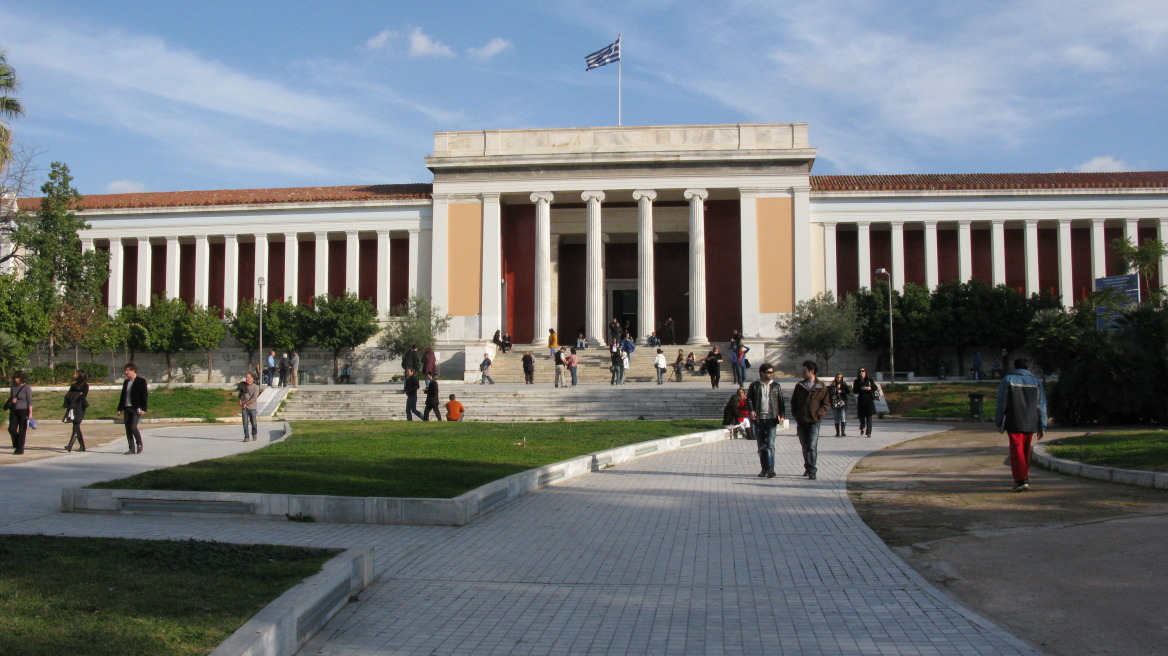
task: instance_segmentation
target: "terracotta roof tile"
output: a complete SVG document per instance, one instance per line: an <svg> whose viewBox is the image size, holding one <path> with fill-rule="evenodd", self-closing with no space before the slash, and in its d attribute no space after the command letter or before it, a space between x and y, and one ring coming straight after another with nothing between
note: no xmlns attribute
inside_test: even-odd
<svg viewBox="0 0 1168 656"><path fill-rule="evenodd" d="M431 197L432 185L428 183L411 184L363 185L316 187L159 192L93 195L86 195L81 205L85 210L97 210L265 204L358 201L397 200L427 200ZM39 198L24 198L19 201L21 209L31 211L39 207Z"/></svg>
<svg viewBox="0 0 1168 656"><path fill-rule="evenodd" d="M833 175L811 176L812 191L921 191L988 190L1067 189L1113 189L1168 188L1168 171L1145 171L1140 172L1086 173L1002 173L980 174L918 174L896 175Z"/></svg>

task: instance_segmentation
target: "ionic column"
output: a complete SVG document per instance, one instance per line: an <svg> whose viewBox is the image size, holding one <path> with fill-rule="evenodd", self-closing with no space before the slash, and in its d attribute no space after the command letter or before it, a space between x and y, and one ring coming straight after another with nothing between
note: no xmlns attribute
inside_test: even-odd
<svg viewBox="0 0 1168 656"><path fill-rule="evenodd" d="M324 231L314 232L315 236L315 273L314 296L328 295L329 263L328 233Z"/></svg>
<svg viewBox="0 0 1168 656"><path fill-rule="evenodd" d="M165 294L167 298L179 298L180 263L180 250L177 236L166 238Z"/></svg>
<svg viewBox="0 0 1168 656"><path fill-rule="evenodd" d="M586 240L586 324L587 336L591 344L598 344L606 342L604 282L601 204L605 198L604 191L585 191L580 196L587 205Z"/></svg>
<svg viewBox="0 0 1168 656"><path fill-rule="evenodd" d="M417 294L418 284L419 249L420 229L408 229L408 264L407 268L408 272L408 295L412 297ZM446 308L438 308L443 312Z"/></svg>
<svg viewBox="0 0 1168 656"><path fill-rule="evenodd" d="M1124 222L1124 237L1130 241L1135 246L1139 246L1138 224L1140 220L1136 219L1126 219Z"/></svg>
<svg viewBox="0 0 1168 656"><path fill-rule="evenodd" d="M237 235L232 234L224 235L224 275L223 288L224 310L234 313L238 310L238 292L239 252Z"/></svg>
<svg viewBox="0 0 1168 656"><path fill-rule="evenodd" d="M295 304L299 302L298 288L299 268L299 248L297 233L284 233L284 281L283 300L291 299L291 303Z"/></svg>
<svg viewBox="0 0 1168 656"><path fill-rule="evenodd" d="M550 206L555 196L549 192L535 192L530 195L530 200L536 204L535 209L534 282L534 332L533 343L538 344L545 343L551 327L551 279Z"/></svg>
<svg viewBox="0 0 1168 656"><path fill-rule="evenodd" d="M196 304L206 307L209 301L209 256L208 239L206 235L199 235L195 237L194 294L194 300Z"/></svg>
<svg viewBox="0 0 1168 656"><path fill-rule="evenodd" d="M1029 296L1039 291L1038 240L1038 221L1034 219L1027 219L1025 223L1024 242L1026 267L1025 274L1026 295Z"/></svg>
<svg viewBox="0 0 1168 656"><path fill-rule="evenodd" d="M859 287L872 289L872 275L873 271L871 263L870 232L870 222L865 221L857 222L857 255L859 274Z"/></svg>
<svg viewBox="0 0 1168 656"><path fill-rule="evenodd" d="M826 223L823 225L824 233L824 261L825 289L838 299L837 253L837 243L836 224L832 223Z"/></svg>
<svg viewBox="0 0 1168 656"><path fill-rule="evenodd" d="M1064 308L1071 308L1074 303L1074 291L1072 273L1071 221L1067 219L1060 219L1058 223L1058 243L1059 281L1059 291Z"/></svg>
<svg viewBox="0 0 1168 656"><path fill-rule="evenodd" d="M938 224L934 221L929 221L924 224L925 258L925 272L926 286L930 291L934 289L939 285L938 246Z"/></svg>
<svg viewBox="0 0 1168 656"><path fill-rule="evenodd" d="M991 238L993 267L992 272L992 283L994 286L1006 284L1006 262L1005 239L1005 220L993 220L991 226L992 233Z"/></svg>
<svg viewBox="0 0 1168 656"><path fill-rule="evenodd" d="M377 235L377 309L379 318L385 319L391 309L390 292L391 250L390 232L386 230L378 230Z"/></svg>
<svg viewBox="0 0 1168 656"><path fill-rule="evenodd" d="M356 231L346 231L346 262L345 266L346 278L346 291L357 294L359 290L358 286L359 282L359 233Z"/></svg>
<svg viewBox="0 0 1168 656"><path fill-rule="evenodd" d="M1091 232L1092 274L1093 278L1107 277L1106 256L1105 219L1096 218L1092 219Z"/></svg>
<svg viewBox="0 0 1168 656"><path fill-rule="evenodd" d="M111 238L109 248L110 257L109 264L110 275L108 281L108 307L111 315L115 313L122 307L123 272L123 247L120 238Z"/></svg>
<svg viewBox="0 0 1168 656"><path fill-rule="evenodd" d="M270 290L270 280L268 280L269 264L269 239L267 234L255 234L255 292L254 297L257 301L266 303L268 299L268 294ZM265 285L261 287L258 282L261 277L265 279Z"/></svg>
<svg viewBox="0 0 1168 656"><path fill-rule="evenodd" d="M690 337L687 343L695 345L708 343L706 332L706 290L704 224L704 200L709 197L706 189L686 189L683 196L689 201L689 239L690 243L689 284Z"/></svg>
<svg viewBox="0 0 1168 656"><path fill-rule="evenodd" d="M482 193L480 197L482 204L482 250L480 339L489 340L497 329L502 328L502 292L501 288L502 272L501 214L500 195L496 193Z"/></svg>
<svg viewBox="0 0 1168 656"><path fill-rule="evenodd" d="M646 344L649 333L655 330L654 242L653 219L653 202L657 195L655 190L640 189L633 192L633 197L638 203L638 322L640 326L640 334L637 339L637 344Z"/></svg>
<svg viewBox="0 0 1168 656"><path fill-rule="evenodd" d="M758 225L758 198L759 190L750 188L739 188L739 223L740 229L738 274L741 282L742 331L744 335L757 338L763 333L760 315L760 267ZM767 332L771 330L773 323L768 321Z"/></svg>
<svg viewBox="0 0 1168 656"><path fill-rule="evenodd" d="M960 220L958 224L959 279L963 283L970 281L972 277L972 255L971 220Z"/></svg>
<svg viewBox="0 0 1168 656"><path fill-rule="evenodd" d="M891 246L892 260L891 265L892 283L896 291L903 291L905 279L904 272L904 252L903 229L903 221L893 221L891 224Z"/></svg>
<svg viewBox="0 0 1168 656"><path fill-rule="evenodd" d="M137 237L137 244L138 259L136 305L149 306L151 302L152 264L152 249L148 237Z"/></svg>

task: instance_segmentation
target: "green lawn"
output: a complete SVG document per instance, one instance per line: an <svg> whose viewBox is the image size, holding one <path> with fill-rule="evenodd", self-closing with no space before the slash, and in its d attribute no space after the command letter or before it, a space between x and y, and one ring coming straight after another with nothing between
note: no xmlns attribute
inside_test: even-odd
<svg viewBox="0 0 1168 656"><path fill-rule="evenodd" d="M1097 433L1061 439L1057 444L1052 444L1048 449L1051 454L1059 458L1090 464L1128 469L1163 472L1168 470L1168 431L1155 431L1112 433Z"/></svg>
<svg viewBox="0 0 1168 656"><path fill-rule="evenodd" d="M669 421L537 422L520 423L363 421L294 422L291 438L249 453L138 474L129 478L95 484L97 488L252 492L369 497L451 498L494 480L535 467L618 446L664 437L714 429L721 423L713 420L677 420ZM526 438L526 446L516 446Z"/></svg>
<svg viewBox="0 0 1168 656"><path fill-rule="evenodd" d="M55 656L206 655L267 604L301 580L318 572L335 551L264 545L232 545L212 542L131 540L0 535L0 655Z"/></svg>
<svg viewBox="0 0 1168 656"><path fill-rule="evenodd" d="M177 387L152 390L149 395L149 405L148 418L199 418L210 420L219 417L239 415L238 395L234 390ZM90 404L85 419L117 419L116 406L120 397L120 390L95 390L90 392L88 399ZM34 389L34 405L38 419L58 417L64 414L63 403L65 392L38 392Z"/></svg>
<svg viewBox="0 0 1168 656"><path fill-rule="evenodd" d="M984 393L983 417L992 420L996 406L997 382L960 384L949 383L909 384L901 383L884 387L891 414L907 417L927 418L964 417L969 414L969 393Z"/></svg>

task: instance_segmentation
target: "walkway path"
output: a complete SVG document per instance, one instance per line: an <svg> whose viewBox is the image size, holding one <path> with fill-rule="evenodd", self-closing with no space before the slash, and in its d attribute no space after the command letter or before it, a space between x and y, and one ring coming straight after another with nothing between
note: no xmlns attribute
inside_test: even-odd
<svg viewBox="0 0 1168 656"><path fill-rule="evenodd" d="M1027 654L1038 653L984 619L956 605L913 573L855 516L844 490L846 471L867 452L936 430L918 425L882 424L875 439L823 437L819 481L802 479L797 443L791 435L780 436L779 478L759 480L752 442L735 440L647 458L529 495L465 527L402 527L58 514L59 487L104 478L105 469L164 465L168 452L185 461L195 452L210 456L255 447L237 441L236 427L204 426L162 429L147 435L147 453L140 457L96 453L9 466L0 469L0 532L159 538L189 538L344 547L373 545L380 579L330 623L301 653L310 655L447 654Z"/></svg>

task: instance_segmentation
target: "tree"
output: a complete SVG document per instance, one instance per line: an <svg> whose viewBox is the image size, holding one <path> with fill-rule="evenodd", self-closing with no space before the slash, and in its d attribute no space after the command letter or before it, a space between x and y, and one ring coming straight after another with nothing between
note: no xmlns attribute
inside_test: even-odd
<svg viewBox="0 0 1168 656"><path fill-rule="evenodd" d="M25 361L26 357L23 344L18 340L6 333L0 332L0 377L4 380L10 380L10 376L18 370Z"/></svg>
<svg viewBox="0 0 1168 656"><path fill-rule="evenodd" d="M0 171L5 170L12 157L12 133L7 121L21 116L25 113L22 104L12 93L20 86L15 70L7 63L7 51L0 49Z"/></svg>
<svg viewBox="0 0 1168 656"><path fill-rule="evenodd" d="M35 307L30 307L30 301L38 292L38 288L31 281L11 275L0 275L0 331L15 339L19 345L19 357L22 363L26 361L29 353L47 336L49 329L49 316Z"/></svg>
<svg viewBox="0 0 1168 656"><path fill-rule="evenodd" d="M971 280L967 282L950 281L939 285L932 294L931 309L938 338L955 351L959 372L965 372L964 355L969 348L986 345L996 341L993 324L997 318L994 313L995 306L992 288L983 281Z"/></svg>
<svg viewBox="0 0 1168 656"><path fill-rule="evenodd" d="M88 299L81 298L74 301L65 301L57 304L49 316L49 330L50 340L61 348L72 346L74 353L74 362L75 368L79 363L79 349L82 343L108 316L106 309Z"/></svg>
<svg viewBox="0 0 1168 656"><path fill-rule="evenodd" d="M402 356L415 345L421 350L436 345L436 336L448 330L451 318L449 314L441 315L437 308L433 307L429 299L418 295L413 295L405 303L395 307L389 313L389 324L377 344L392 357Z"/></svg>
<svg viewBox="0 0 1168 656"><path fill-rule="evenodd" d="M1073 362L1081 350L1084 332L1076 323L1074 315L1061 309L1046 309L1036 312L1028 328L1029 337L1025 343L1027 352L1044 374L1052 374L1058 372L1063 366Z"/></svg>
<svg viewBox="0 0 1168 656"><path fill-rule="evenodd" d="M276 300L268 303L263 316L265 347L284 352L294 351L312 339L311 323L313 312L311 307ZM260 354L261 360L264 354Z"/></svg>
<svg viewBox="0 0 1168 656"><path fill-rule="evenodd" d="M180 298L165 298L155 295L149 308L139 306L138 313L145 331L144 345L147 350L165 355L167 383L172 381L172 354L184 350L185 344L184 324L189 311L185 301Z"/></svg>
<svg viewBox="0 0 1168 656"><path fill-rule="evenodd" d="M258 348L259 312L261 305L259 300L251 303L243 305L235 313L227 309L225 316L227 323L227 330L231 335L243 348L247 356L249 371L253 356ZM261 359L264 354L260 354Z"/></svg>
<svg viewBox="0 0 1168 656"><path fill-rule="evenodd" d="M312 343L321 348L331 351L333 355L334 379L338 376L340 352L345 349L352 349L365 343L379 331L378 314L376 308L372 303L359 298L350 291L340 296L322 295L314 298L312 308L306 310L306 314Z"/></svg>
<svg viewBox="0 0 1168 656"><path fill-rule="evenodd" d="M145 324L146 320L145 313L147 309L143 306L124 306L117 311L114 322L125 328L123 347L127 350L127 358L132 361L138 352L149 351L147 340L150 331Z"/></svg>
<svg viewBox="0 0 1168 656"><path fill-rule="evenodd" d="M224 321L220 317L220 310L216 307L204 307L197 304L182 317L182 336L184 347L202 351L206 358L207 382L211 382L212 360L212 351L219 347L226 335L227 331Z"/></svg>
<svg viewBox="0 0 1168 656"><path fill-rule="evenodd" d="M81 346L89 350L92 354L104 351L109 353L111 375L118 371L115 361L116 352L120 349L126 348L129 340L130 326L122 322L119 317L110 317L103 312L81 342Z"/></svg>
<svg viewBox="0 0 1168 656"><path fill-rule="evenodd" d="M1153 284L1156 275L1161 261L1168 253L1168 247L1160 239L1146 239L1137 247L1129 238L1118 238L1112 241L1112 250L1120 260L1126 272L1130 273L1134 272L1142 279L1143 289L1147 290L1151 298L1160 298L1163 294L1162 287Z"/></svg>
<svg viewBox="0 0 1168 656"><path fill-rule="evenodd" d="M830 359L838 349L852 347L858 340L858 329L855 301L850 296L837 303L831 291L818 294L810 300L798 302L793 313L788 319L778 321L778 327L786 331L788 340L786 352L794 358L810 352L821 362L821 371L830 371Z"/></svg>

